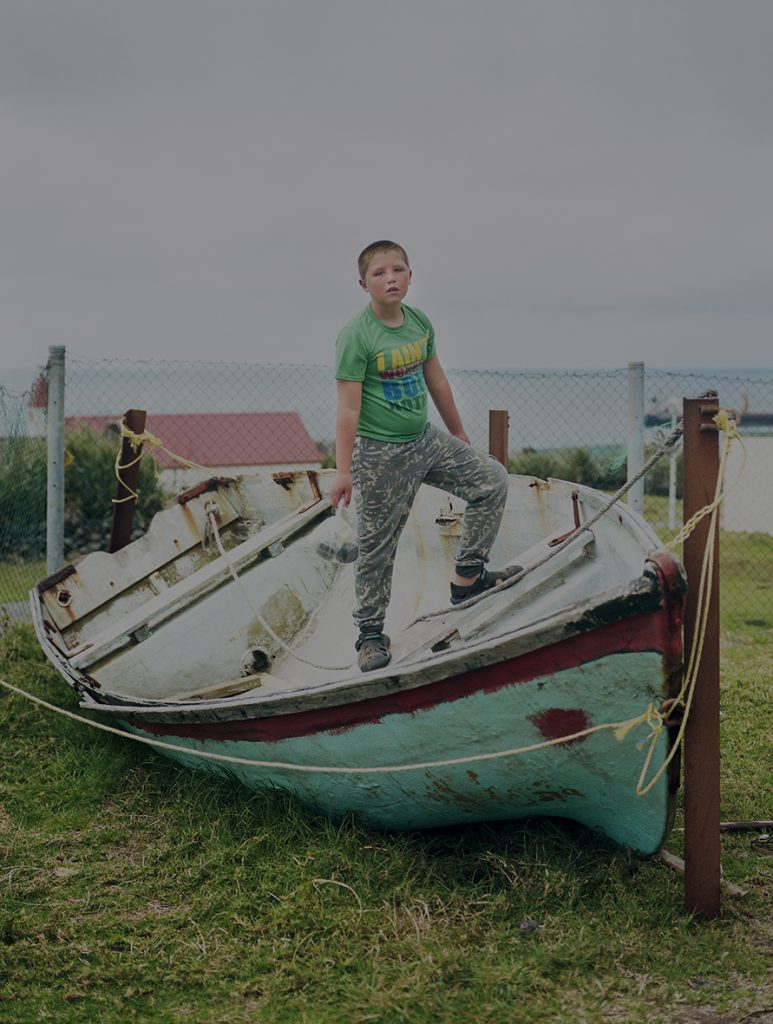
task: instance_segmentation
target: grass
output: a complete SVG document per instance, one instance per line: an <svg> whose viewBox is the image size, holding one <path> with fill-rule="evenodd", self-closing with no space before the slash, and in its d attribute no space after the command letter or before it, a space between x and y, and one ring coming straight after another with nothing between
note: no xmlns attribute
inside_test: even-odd
<svg viewBox="0 0 773 1024"><path fill-rule="evenodd" d="M773 1000L770 984L772 861L754 833L722 834L722 862L726 877L750 891L742 902L724 901L720 919L698 923L682 912L683 880L656 862L619 849L575 825L543 820L408 834L371 833L352 820L333 825L279 793L259 794L183 769L125 740L94 732L9 694L0 699L0 846L3 858L0 916L0 1020L11 1022L188 1022L192 1024L312 1024L316 1022L469 1022L475 1024L561 1021L694 1022L762 1021ZM770 816L769 683L773 633L748 628L723 630L723 818L746 819ZM17 627L0 642L0 677L74 709L75 700L44 661L29 628ZM675 830L668 849L679 854L680 832Z"/></svg>
<svg viewBox="0 0 773 1024"><path fill-rule="evenodd" d="M46 565L45 558L37 561L27 562L19 562L18 564L0 563L0 605L9 602L26 602L31 588L46 576Z"/></svg>

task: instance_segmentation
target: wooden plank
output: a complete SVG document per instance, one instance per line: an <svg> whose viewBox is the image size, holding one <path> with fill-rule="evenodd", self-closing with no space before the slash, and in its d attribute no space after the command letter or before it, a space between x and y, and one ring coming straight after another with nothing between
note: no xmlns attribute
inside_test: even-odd
<svg viewBox="0 0 773 1024"><path fill-rule="evenodd" d="M125 548L114 554L98 550L87 555L76 564L67 578L52 577L40 592L48 617L63 632L78 621L201 543L206 523L205 502L212 499L218 506L218 521L220 530L240 517L224 493L213 492L202 499L192 503L185 509L177 505L165 509L154 519L150 532L133 543L130 554Z"/></svg>
<svg viewBox="0 0 773 1024"><path fill-rule="evenodd" d="M224 577L229 576L232 565L238 573L242 566L256 559L260 553L276 542L285 540L329 510L331 506L329 498L323 498L318 503L270 525L229 552L228 561L220 556L184 580L148 601L71 653L69 659L71 666L82 671L129 642L130 635L153 621L155 626L170 617L178 610L221 584Z"/></svg>
<svg viewBox="0 0 773 1024"><path fill-rule="evenodd" d="M290 688L290 683L286 680L267 672L263 672L225 681L216 685L163 697L163 703L182 703L218 699L243 694L255 689L276 689L280 691Z"/></svg>

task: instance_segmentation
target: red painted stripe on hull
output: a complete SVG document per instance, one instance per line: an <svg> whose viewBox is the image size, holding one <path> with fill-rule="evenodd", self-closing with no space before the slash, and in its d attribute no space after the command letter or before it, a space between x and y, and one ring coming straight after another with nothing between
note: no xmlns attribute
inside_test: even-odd
<svg viewBox="0 0 773 1024"><path fill-rule="evenodd" d="M675 637L668 610L661 609L609 624L518 657L392 694L340 705L269 717L209 723L152 723L142 719L130 719L132 725L149 734L212 740L271 742L323 732L353 728L361 724L376 723L389 714L408 714L462 698L476 692L492 692L504 687L525 683L535 678L548 676L618 653L657 651L669 662L679 650L679 636Z"/></svg>

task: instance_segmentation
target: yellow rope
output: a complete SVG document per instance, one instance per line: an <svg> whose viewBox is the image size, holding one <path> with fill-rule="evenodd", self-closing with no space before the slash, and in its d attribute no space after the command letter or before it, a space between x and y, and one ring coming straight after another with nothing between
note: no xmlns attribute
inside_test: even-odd
<svg viewBox="0 0 773 1024"><path fill-rule="evenodd" d="M724 439L713 500L693 515L666 547L674 547L683 542L708 514L710 519L697 593L694 640L679 693L664 704L666 710L657 710L650 724L649 745L636 790L638 795L644 795L651 790L671 763L682 743L691 708L701 662L708 620L709 602L715 567L715 545L721 505L726 493L725 480L727 459L733 440L741 441L744 458L740 472L745 464L746 452L734 418L722 409L712 420L724 434ZM655 747L669 714L681 704L685 707L676 737L666 758L652 778L645 784L645 780L654 752Z"/></svg>
<svg viewBox="0 0 773 1024"><path fill-rule="evenodd" d="M131 489L121 475L121 471L130 468L138 463L142 457L141 446L145 445L162 450L179 463L190 468L208 471L208 468L185 458L169 450L157 436L147 431L138 434L132 431L122 422L120 426L120 434L122 439L127 439L134 451L138 453L134 459L125 463L120 463L121 451L120 447L116 456L114 468L116 478L128 493L125 497L113 499L113 504L118 504L139 499L139 493Z"/></svg>
<svg viewBox="0 0 773 1024"><path fill-rule="evenodd" d="M690 535L706 515L711 516L698 589L695 641L679 693L658 708L651 702L641 715L619 722L599 724L564 737L501 751L428 762L358 768L342 766L308 765L251 759L199 750L144 737L93 721L50 703L0 679L0 686L52 711L91 727L161 749L210 760L248 766L301 772L356 775L424 770L506 758L572 742L598 732L612 730L617 741L623 741L635 727L646 724L650 731L639 747L648 746L636 789L637 795L644 796L652 789L671 763L682 742L693 699L707 628L709 601L714 569L714 552L719 510L725 494L724 484L727 458L732 441L741 439L735 422L723 409L713 420L725 435L714 498L710 504L699 510L666 546L673 547ZM684 711L677 735L668 754L653 777L644 784L658 742L670 713L683 702ZM134 447L152 437L151 443L168 451L154 435L137 435L125 430ZM205 468L181 459L184 463L196 468Z"/></svg>

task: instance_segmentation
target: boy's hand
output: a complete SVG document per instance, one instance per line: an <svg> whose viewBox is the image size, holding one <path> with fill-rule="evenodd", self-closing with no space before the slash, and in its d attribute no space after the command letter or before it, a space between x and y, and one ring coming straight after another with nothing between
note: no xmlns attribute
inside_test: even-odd
<svg viewBox="0 0 773 1024"><path fill-rule="evenodd" d="M330 492L330 496L333 507L337 508L342 499L347 508L351 501L353 484L351 473L338 471L333 481Z"/></svg>

